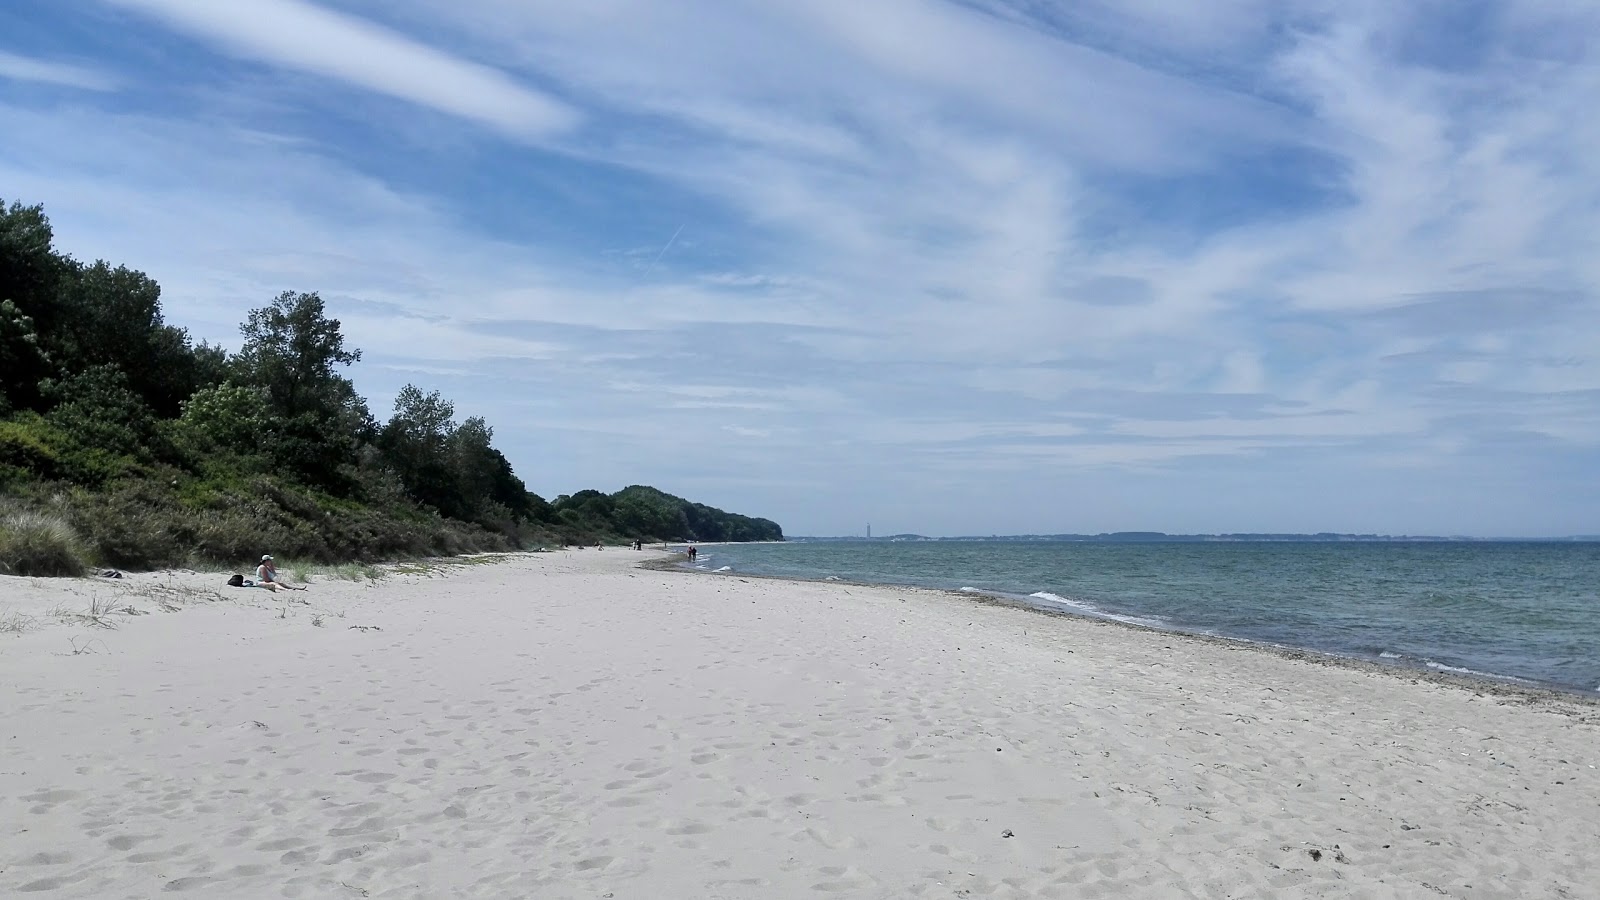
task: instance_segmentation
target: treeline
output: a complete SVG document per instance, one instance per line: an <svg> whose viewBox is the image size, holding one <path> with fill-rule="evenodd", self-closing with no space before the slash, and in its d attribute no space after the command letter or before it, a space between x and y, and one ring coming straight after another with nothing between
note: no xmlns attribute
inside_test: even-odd
<svg viewBox="0 0 1600 900"><path fill-rule="evenodd" d="M493 431L481 417L456 422L453 405L438 393L407 385L386 422L376 419L343 370L360 359L316 293L285 292L247 316L238 353L199 341L162 318L159 286L143 273L103 262L85 264L57 251L42 207L0 203L0 572L53 569L37 544L72 544L70 556L83 563L132 568L249 561L263 552L321 561L359 561L572 543L643 540L782 540L781 528L769 521L733 515L638 485L610 495L590 490L548 501L529 491L492 441Z"/></svg>
<svg viewBox="0 0 1600 900"><path fill-rule="evenodd" d="M784 539L781 526L769 520L728 513L719 509L688 501L647 486L633 485L609 496L593 489L558 498L552 508L555 518L567 534L636 536L649 541L653 536L682 535L692 540L717 542L780 541Z"/></svg>

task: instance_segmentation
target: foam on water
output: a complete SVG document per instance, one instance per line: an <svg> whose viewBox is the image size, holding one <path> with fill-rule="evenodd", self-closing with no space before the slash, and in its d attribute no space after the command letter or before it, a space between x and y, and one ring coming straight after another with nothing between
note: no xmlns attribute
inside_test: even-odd
<svg viewBox="0 0 1600 900"><path fill-rule="evenodd" d="M1092 605L1081 601L1071 600L1050 592L1041 591L1026 595L1030 598L1041 600L1052 604L1071 607L1088 612L1098 612L1097 608Z"/></svg>
<svg viewBox="0 0 1600 900"><path fill-rule="evenodd" d="M1423 665L1432 670L1474 677L1513 682L1532 685L1538 683L1532 680L1509 675L1487 672L1466 667L1453 666L1430 660L1424 660Z"/></svg>
<svg viewBox="0 0 1600 900"><path fill-rule="evenodd" d="M1157 628L1169 627L1168 623L1160 616L1140 616L1108 612L1086 601L1071 599L1049 592L1040 591L1027 595L1028 599L1042 601L1043 605L1066 608L1084 615L1148 627Z"/></svg>

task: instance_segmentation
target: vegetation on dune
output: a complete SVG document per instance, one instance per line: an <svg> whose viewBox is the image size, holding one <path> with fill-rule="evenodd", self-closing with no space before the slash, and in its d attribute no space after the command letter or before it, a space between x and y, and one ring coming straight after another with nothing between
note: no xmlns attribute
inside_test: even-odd
<svg viewBox="0 0 1600 900"><path fill-rule="evenodd" d="M78 537L63 520L48 515L34 512L15 512L0 516L0 574L24 576L70 576L83 574L82 548Z"/></svg>
<svg viewBox="0 0 1600 900"><path fill-rule="evenodd" d="M548 501L528 491L504 455L492 445L493 429L480 417L456 423L450 401L412 385L401 391L389 420L378 422L342 370L360 359L316 293L285 292L247 316L238 353L191 339L187 331L163 321L157 284L142 273L102 262L87 265L55 251L50 225L40 206L0 205L0 574L76 574L89 564L136 569L200 563L238 565L264 552L320 562L363 561L516 549L550 544L671 540L782 540L782 530L771 521L731 514L639 485L609 495L589 489Z"/></svg>

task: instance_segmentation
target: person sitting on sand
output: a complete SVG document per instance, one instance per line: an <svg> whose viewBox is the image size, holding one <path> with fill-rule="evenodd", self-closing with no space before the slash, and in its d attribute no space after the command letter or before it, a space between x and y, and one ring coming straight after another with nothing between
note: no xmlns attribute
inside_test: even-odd
<svg viewBox="0 0 1600 900"><path fill-rule="evenodd" d="M260 565L257 570L258 586L274 591L281 587L290 590L304 590L304 587L297 588L281 582L278 578L272 555L263 555Z"/></svg>

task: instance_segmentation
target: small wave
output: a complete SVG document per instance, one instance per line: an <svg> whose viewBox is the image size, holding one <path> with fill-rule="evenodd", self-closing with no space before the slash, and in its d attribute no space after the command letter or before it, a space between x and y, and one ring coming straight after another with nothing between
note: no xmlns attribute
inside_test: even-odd
<svg viewBox="0 0 1600 900"><path fill-rule="evenodd" d="M714 570L714 571L719 572L726 572L731 571L731 566L725 565Z"/></svg>
<svg viewBox="0 0 1600 900"><path fill-rule="evenodd" d="M830 575L824 578L825 581L839 581L841 580L838 576Z"/></svg>
<svg viewBox="0 0 1600 900"><path fill-rule="evenodd" d="M1401 659L1406 658L1401 654L1390 651L1384 650L1378 654L1379 658L1386 659Z"/></svg>
<svg viewBox="0 0 1600 900"><path fill-rule="evenodd" d="M1475 677L1527 684L1538 684L1534 681L1518 677L1482 671L1464 667L1452 666L1427 659L1424 664L1427 668L1438 671Z"/></svg>
<svg viewBox="0 0 1600 900"><path fill-rule="evenodd" d="M969 586L965 586L958 589L962 592L971 593L984 593L981 589Z"/></svg>
<svg viewBox="0 0 1600 900"><path fill-rule="evenodd" d="M1028 595L1030 598L1089 611L1099 611L1092 605L1081 601L1071 600L1050 592L1039 591Z"/></svg>
<svg viewBox="0 0 1600 900"><path fill-rule="evenodd" d="M1069 608L1094 617L1153 628L1169 628L1169 623L1163 617L1126 615L1107 612L1087 602L1063 597L1050 592L1041 591L1027 595L1029 599L1041 601L1047 604Z"/></svg>

